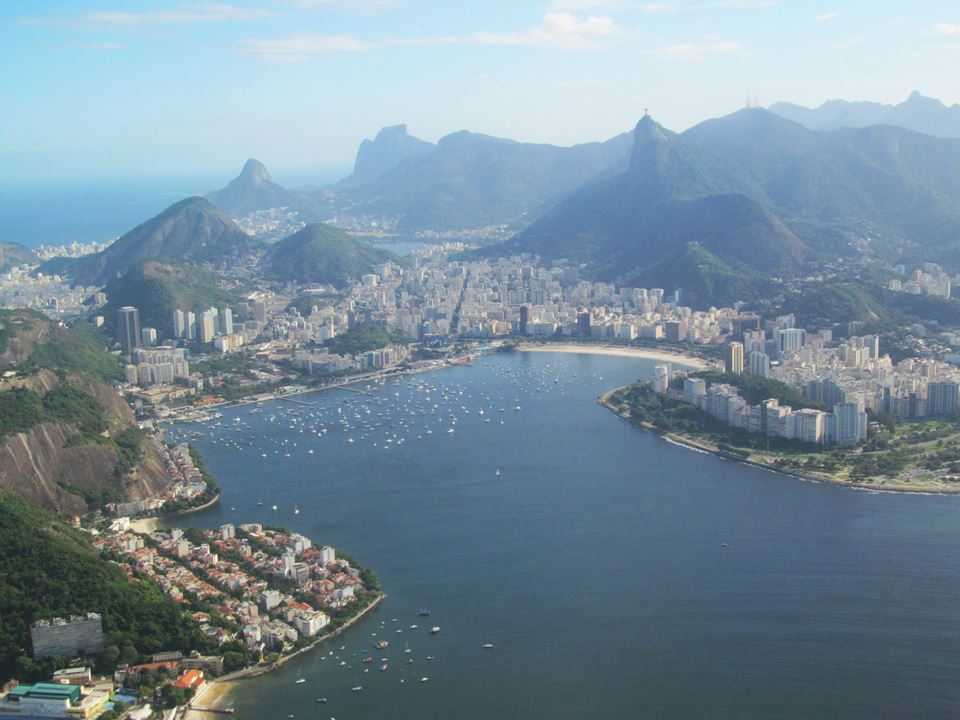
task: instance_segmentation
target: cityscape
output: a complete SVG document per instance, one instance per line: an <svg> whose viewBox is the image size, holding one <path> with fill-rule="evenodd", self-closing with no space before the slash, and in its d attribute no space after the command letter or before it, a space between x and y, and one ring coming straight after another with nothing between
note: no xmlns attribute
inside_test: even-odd
<svg viewBox="0 0 960 720"><path fill-rule="evenodd" d="M445 4L436 0L227 0L223 2L52 0L0 5L4 142L0 144L0 720L152 720L632 718L747 720L773 718L956 718L960 685L960 523L960 98L950 67L960 29L955 3L835 4L762 0L654 2L563 0Z"/></svg>

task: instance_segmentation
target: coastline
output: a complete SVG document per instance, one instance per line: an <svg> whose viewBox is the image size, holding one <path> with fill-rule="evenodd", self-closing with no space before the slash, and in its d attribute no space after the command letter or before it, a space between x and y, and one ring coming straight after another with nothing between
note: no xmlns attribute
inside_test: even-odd
<svg viewBox="0 0 960 720"><path fill-rule="evenodd" d="M318 646L341 635L379 606L386 597L386 593L381 592L370 604L356 615L334 631L318 638L305 647L282 657L267 665L258 665L242 669L212 680L208 688L198 697L191 704L206 696L207 690L214 686L219 687L211 702L202 704L205 707L219 708L220 704L228 700L232 684L262 676L284 665L292 659L309 652ZM189 710L184 720L201 720L207 713L195 710Z"/></svg>
<svg viewBox="0 0 960 720"><path fill-rule="evenodd" d="M557 352L579 354L589 354L641 358L681 364L699 369L705 369L710 365L705 359L681 353L666 350L635 347L595 344L556 343L538 344L522 343L517 346L517 352Z"/></svg>
<svg viewBox="0 0 960 720"><path fill-rule="evenodd" d="M928 495L953 495L960 494L960 488L928 488L897 485L888 486L844 480L822 474L805 473L790 469L777 468L762 462L734 456L720 450L711 444L688 436L660 431L650 423L636 422L629 416L622 413L610 403L610 397L615 393L630 386L622 386L608 391L598 398L597 402L630 424L653 433L670 443L698 452L712 454L724 460L728 460L758 468L769 472L810 482L824 483L855 490L878 492L901 493Z"/></svg>

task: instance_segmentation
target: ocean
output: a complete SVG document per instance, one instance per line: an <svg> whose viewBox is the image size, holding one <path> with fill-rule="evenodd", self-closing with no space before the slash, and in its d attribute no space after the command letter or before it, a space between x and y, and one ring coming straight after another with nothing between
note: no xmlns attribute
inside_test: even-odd
<svg viewBox="0 0 960 720"><path fill-rule="evenodd" d="M227 699L241 718L423 719L554 718L824 718L954 718L960 697L960 497L872 493L803 481L679 448L628 424L595 402L608 389L652 375L652 360L559 353L516 353L479 358L469 365L365 386L303 395L291 400L228 409L216 423L172 426L172 436L190 434L224 490L220 506L182 521L208 528L230 521L281 524L344 550L377 572L388 596L382 606L342 636L264 677L238 684ZM388 638L387 672L365 671L359 657L379 638Z"/></svg>
<svg viewBox="0 0 960 720"><path fill-rule="evenodd" d="M74 242L103 242L122 235L181 199L194 195L203 195L225 186L240 171L216 172L106 179L20 182L0 181L0 242L17 242L29 247L44 245L62 245ZM349 173L349 168L321 168L312 169L290 169L277 174L275 180L290 187L333 182Z"/></svg>

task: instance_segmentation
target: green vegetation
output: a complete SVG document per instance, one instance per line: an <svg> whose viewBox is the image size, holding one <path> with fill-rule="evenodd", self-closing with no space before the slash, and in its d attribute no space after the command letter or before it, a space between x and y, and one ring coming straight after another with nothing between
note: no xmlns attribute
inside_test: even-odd
<svg viewBox="0 0 960 720"><path fill-rule="evenodd" d="M0 678L18 677L22 682L47 678L52 670L63 666L63 659L52 658L36 663L31 657L29 626L36 619L98 611L103 617L106 651L97 663L100 670L113 670L106 657L136 661L147 654L168 649L214 651L215 644L201 635L190 619L149 580L140 578L134 583L115 565L103 561L89 545L83 535L55 518L8 493L0 493L0 658Z"/></svg>
<svg viewBox="0 0 960 720"><path fill-rule="evenodd" d="M737 387L741 396L752 406L768 399L773 398L783 405L789 405L794 408L808 408L823 409L820 405L807 401L799 392L788 385L772 378L767 378L745 374L738 375L734 374L704 371L690 374L689 377L705 379L708 386L717 383L727 384ZM678 386L682 388L682 379L677 379Z"/></svg>
<svg viewBox="0 0 960 720"><path fill-rule="evenodd" d="M118 457L114 472L117 476L122 477L133 470L144 458L143 446L147 436L138 427L132 426L124 429L113 438L117 451Z"/></svg>
<svg viewBox="0 0 960 720"><path fill-rule="evenodd" d="M960 481L960 417L922 422L897 421L891 416L876 416L872 418L880 426L860 448L823 447L793 439L766 436L731 427L696 407L681 400L654 392L649 383L640 383L618 390L610 396L609 406L635 422L646 424L663 433L673 433L697 439L725 454L765 464L777 469L830 479L887 487L936 490L951 489ZM755 398L776 397L778 393L776 386L764 386L759 390L748 383L741 392ZM727 376L714 374L720 381ZM780 393L781 397L790 398L790 394Z"/></svg>
<svg viewBox="0 0 960 720"><path fill-rule="evenodd" d="M400 331L388 331L384 329L375 327L369 327L350 330L324 342L325 347L332 353L343 355L347 354L354 355L368 351L382 348L391 345L404 345L411 341Z"/></svg>
<svg viewBox="0 0 960 720"><path fill-rule="evenodd" d="M0 392L0 438L26 431L43 422L61 422L76 426L84 439L93 440L108 428L105 409L92 397L65 382L61 382L58 386L45 394L42 398L34 391L21 388L17 388L4 392Z"/></svg>
<svg viewBox="0 0 960 720"><path fill-rule="evenodd" d="M167 336L173 336L173 314L176 309L200 311L212 306L232 305L241 298L236 290L222 287L218 275L201 267L182 264L180 256L170 255L177 261L163 260L145 260L132 265L123 276L111 280L105 287L110 302L103 308L103 314L108 327L113 328L117 320L117 313L120 307L131 305L138 308L142 327L154 327Z"/></svg>
<svg viewBox="0 0 960 720"><path fill-rule="evenodd" d="M26 370L31 371L41 368L75 370L88 373L103 380L110 381L122 379L122 369L118 358L107 351L108 337L87 322L79 321L67 328L54 328L48 340L35 346L26 365Z"/></svg>
<svg viewBox="0 0 960 720"><path fill-rule="evenodd" d="M400 259L393 254L354 239L341 230L326 224L317 223L308 225L296 233L280 241L271 249L268 262L270 272L278 279L303 283L322 283L342 288L359 279L361 275L370 271L373 265L389 261L399 263Z"/></svg>

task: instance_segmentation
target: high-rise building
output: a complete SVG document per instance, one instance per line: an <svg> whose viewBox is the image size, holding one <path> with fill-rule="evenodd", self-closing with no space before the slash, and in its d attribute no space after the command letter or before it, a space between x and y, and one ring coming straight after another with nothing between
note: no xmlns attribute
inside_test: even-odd
<svg viewBox="0 0 960 720"><path fill-rule="evenodd" d="M198 333L200 342L204 343L208 343L212 342L216 334L216 326L217 312L216 308L209 308L202 313L198 325Z"/></svg>
<svg viewBox="0 0 960 720"><path fill-rule="evenodd" d="M229 308L220 308L220 315L221 320L220 325L220 330L222 334L229 335L233 334L233 323L232 310Z"/></svg>
<svg viewBox="0 0 960 720"><path fill-rule="evenodd" d="M724 347L723 357L724 361L724 369L726 373L739 375L743 373L744 367L744 348L742 342L731 342Z"/></svg>
<svg viewBox="0 0 960 720"><path fill-rule="evenodd" d="M589 311L583 311L577 314L577 329L579 337L591 337L591 320Z"/></svg>
<svg viewBox="0 0 960 720"><path fill-rule="evenodd" d="M175 309L173 316L174 336L178 338L185 338L187 330L186 314L183 310Z"/></svg>
<svg viewBox="0 0 960 720"><path fill-rule="evenodd" d="M129 356L134 349L141 347L141 330L138 310L134 307L130 306L121 307L118 313L118 331L120 344L123 354Z"/></svg>
<svg viewBox="0 0 960 720"><path fill-rule="evenodd" d="M103 633L101 615L89 612L86 616L71 616L68 621L61 618L54 618L50 621L42 620L35 622L30 628L34 659L40 659L51 656L66 656L71 657L81 650L90 655L103 651Z"/></svg>
<svg viewBox="0 0 960 720"><path fill-rule="evenodd" d="M940 382L931 382L927 384L927 414L931 416L949 416L957 414L960 403L960 386L957 382L944 381Z"/></svg>
<svg viewBox="0 0 960 720"><path fill-rule="evenodd" d="M186 334L184 337L188 339L197 339L197 330L196 315L191 311L186 311Z"/></svg>
<svg viewBox="0 0 960 720"><path fill-rule="evenodd" d="M142 346L148 347L152 347L156 345L158 336L155 328L149 327L143 327L141 331L141 336Z"/></svg>
<svg viewBox="0 0 960 720"><path fill-rule="evenodd" d="M805 331L802 329L792 328L782 329L777 331L778 352L778 359L782 360L786 353L798 352L805 345Z"/></svg>
<svg viewBox="0 0 960 720"><path fill-rule="evenodd" d="M770 373L770 357L763 352L757 351L751 351L747 357L747 372L752 375L759 377L769 377Z"/></svg>
<svg viewBox="0 0 960 720"><path fill-rule="evenodd" d="M842 446L852 446L866 440L868 419L866 414L859 403L834 404L832 421L828 423L828 428L832 430L827 440Z"/></svg>
<svg viewBox="0 0 960 720"><path fill-rule="evenodd" d="M519 314L519 335L527 335L527 328L529 317L529 311L528 306L524 305L520 307Z"/></svg>
<svg viewBox="0 0 960 720"><path fill-rule="evenodd" d="M681 320L679 321L669 321L664 324L664 334L665 340L669 342L678 343L686 339L686 323Z"/></svg>

